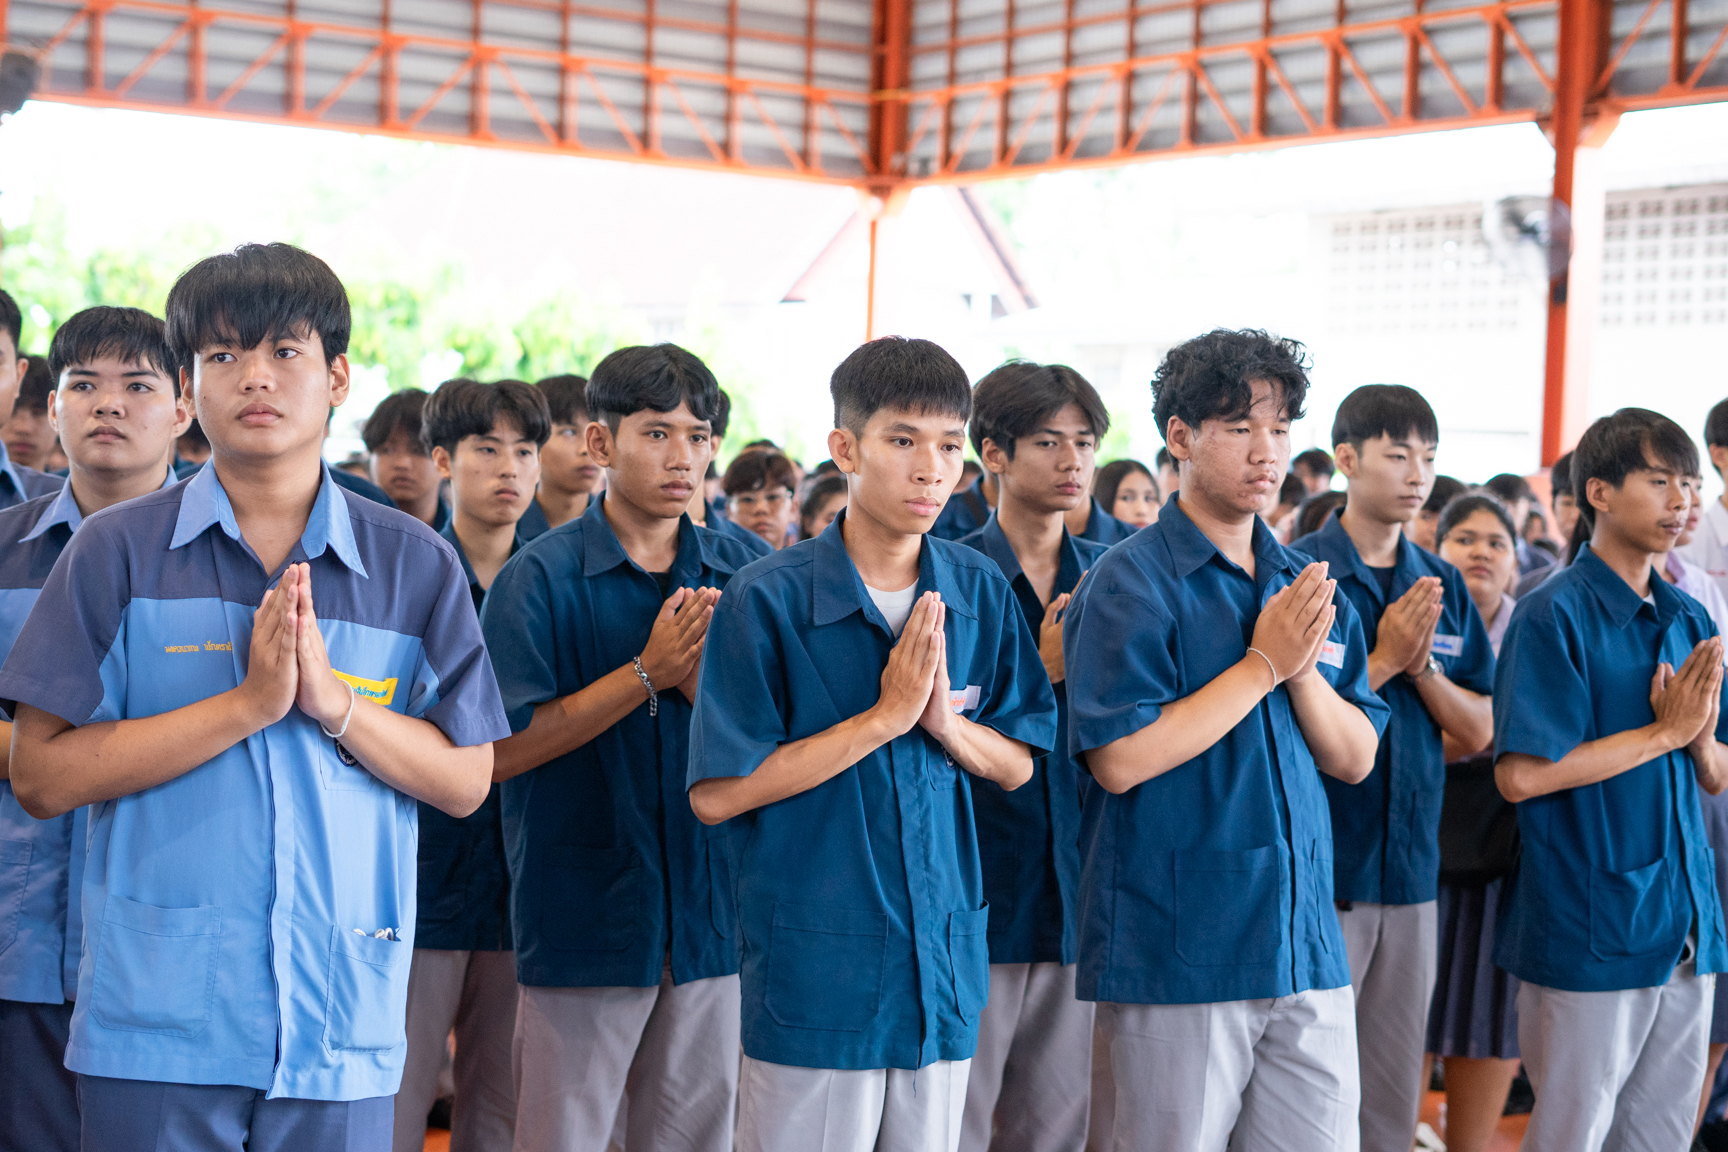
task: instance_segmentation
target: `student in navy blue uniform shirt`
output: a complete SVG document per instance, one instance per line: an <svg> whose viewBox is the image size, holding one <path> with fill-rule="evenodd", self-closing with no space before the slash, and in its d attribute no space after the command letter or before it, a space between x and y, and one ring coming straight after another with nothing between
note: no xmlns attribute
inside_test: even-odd
<svg viewBox="0 0 1728 1152"><path fill-rule="evenodd" d="M494 784L479 810L456 819L423 802L419 807L418 924L406 1006L407 1058L396 1102L395 1152L420 1152L453 1027L456 1033L451 1152L509 1152L513 1139L515 1108L511 1050L517 991L498 785ZM522 381L506 380L490 384L455 379L438 387L425 403L421 435L440 476L450 484L453 512L442 534L460 559L477 612L503 565L522 543L516 525L533 498L540 473L539 450L550 432L550 415L543 394Z"/></svg>
<svg viewBox="0 0 1728 1152"><path fill-rule="evenodd" d="M48 368L64 386L48 396L49 418L67 450L71 479L58 491L0 512L0 659L11 649L54 563L86 515L173 483L168 464L175 440L191 420L188 405L180 398L162 321L138 309L97 307L74 314L58 329L50 347ZM0 923L0 1046L8 1071L0 1080L0 1152L78 1152L80 1141L76 1078L63 1065L76 992L82 935L81 884L88 811L84 807L48 820L36 821L19 807L0 764L0 906L14 912ZM0 746L10 749L11 723L0 721Z"/></svg>
<svg viewBox="0 0 1728 1152"><path fill-rule="evenodd" d="M1367 655L1357 614L1320 564L1280 546L1259 516L1275 502L1289 459L1289 424L1301 414L1308 383L1302 345L1258 332L1214 331L1171 349L1154 377L1155 416L1180 470L1180 496L1164 505L1158 520L1097 562L1070 603L1064 629L1071 746L1099 786L1087 789L1083 814L1078 995L1098 1002L1099 1031L1108 1039L1115 1080L1115 1147L1221 1152L1227 1143L1292 1152L1355 1150L1359 1084L1348 964L1332 901L1332 837L1320 774L1355 783L1369 774L1388 711L1366 685Z"/></svg>
<svg viewBox="0 0 1728 1152"><path fill-rule="evenodd" d="M0 289L0 424L11 415L30 361L19 353L19 345L22 329L22 315L13 297ZM4 443L0 443L0 510L43 495L59 491L65 479L14 462L9 458Z"/></svg>
<svg viewBox="0 0 1728 1152"><path fill-rule="evenodd" d="M743 1152L954 1152L959 1140L968 1067L988 989L987 921L968 773L1010 790L1030 780L1034 758L1054 745L1056 704L1011 589L994 562L970 549L926 536L960 473L971 388L960 365L931 342L889 337L854 350L831 377L836 429L829 436L830 455L851 481L848 508L820 535L750 566L727 591L714 618L691 732L690 803L705 823L730 826L738 848L737 897L743 949L743 1047L737 1147Z"/></svg>
<svg viewBox="0 0 1728 1152"><path fill-rule="evenodd" d="M726 498L723 494L712 500L708 500L705 480L693 494L687 511L694 523L722 533L744 544L753 554L753 558L771 554L774 550L773 546L753 532L729 518ZM722 448L730 411L729 395L723 389L719 391L720 401L712 421L714 431L711 441L710 471Z"/></svg>
<svg viewBox="0 0 1728 1152"><path fill-rule="evenodd" d="M587 451L586 428L589 421L585 398L586 378L572 373L543 378L533 385L545 399L551 415L551 435L540 451L541 477L536 495L517 525L523 541L530 540L583 514L602 481L602 470Z"/></svg>
<svg viewBox="0 0 1728 1152"><path fill-rule="evenodd" d="M1439 425L1421 394L1400 385L1368 385L1352 391L1337 408L1331 435L1336 466L1348 480L1347 505L1318 531L1292 542L1291 548L1325 562L1361 620L1369 650L1368 684L1392 710L1370 777L1360 785L1325 779L1334 840L1334 893L1349 955L1362 1065L1361 1141L1364 1152L1408 1152L1414 1138L1423 1091L1423 1056L1438 954L1436 906L1439 870L1439 822L1446 770L1442 736L1470 754L1491 742L1493 655L1485 629L1458 569L1407 540L1404 529L1426 502L1433 483Z"/></svg>
<svg viewBox="0 0 1728 1152"><path fill-rule="evenodd" d="M0 675L0 699L17 701L10 774L19 805L42 820L93 804L81 898L86 938L66 1063L77 1073L84 1152L170 1146L221 1149L387 1148L404 1049L403 1008L414 929L415 799L461 816L482 803L504 717L461 569L448 546L410 517L346 494L330 482L319 454L326 411L347 398L349 309L341 283L322 261L288 245L248 245L192 266L167 297L169 344L215 455L192 479L88 517L56 564Z"/></svg>
<svg viewBox="0 0 1728 1152"><path fill-rule="evenodd" d="M733 1128L739 1036L738 949L724 832L702 827L684 799L683 786L698 661L719 589L755 555L729 537L691 524L684 511L707 466L717 383L701 360L672 344L616 350L596 367L587 387L589 453L606 471L606 491L581 517L535 539L506 565L489 593L482 618L515 736L500 745L498 761L520 993L514 1045L518 1103L516 1147L524 1152L604 1150L628 1088L627 1145L671 1152L726 1152Z"/></svg>
<svg viewBox="0 0 1728 1152"><path fill-rule="evenodd" d="M422 443L421 430L427 392L416 387L392 392L379 403L362 426L362 438L371 457L370 467L373 481L387 494L394 506L428 525L435 532L440 532L448 525L450 510L441 493L440 477Z"/></svg>
<svg viewBox="0 0 1728 1152"><path fill-rule="evenodd" d="M980 529L995 507L998 494L995 477L985 469L972 484L952 493L929 533L941 539L958 540Z"/></svg>
<svg viewBox="0 0 1728 1152"><path fill-rule="evenodd" d="M1576 559L1518 602L1502 645L1494 695L1496 782L1518 811L1521 846L1509 905L1499 923L1495 963L1518 977L1519 1047L1538 1099L1523 1144L1533 1152L1593 1152L1606 1147L1686 1148L1691 1140L1706 1060L1714 980L1728 963L1711 850L1701 818L1698 789L1717 795L1728 785L1728 711L1722 701L1722 640L1702 606L1652 573L1684 529L1690 498L1688 478L1700 471L1695 445L1673 421L1644 409L1623 409L1590 425L1573 452L1572 475L1580 516Z"/></svg>
<svg viewBox="0 0 1728 1152"><path fill-rule="evenodd" d="M1108 411L1091 384L1068 366L1011 362L994 370L975 385L970 433L976 452L998 484L998 506L983 528L960 541L992 558L1009 582L1058 703L1057 746L1038 761L1032 783L1010 792L977 777L969 777L989 916L990 994L980 1019L977 1054L970 1067L962 1151L1069 1152L1086 1143L1094 1006L1075 999L1075 902L1079 876L1080 777L1066 746L1067 722L1061 615L1082 575L1107 549L1070 535L1063 516L1086 506L1097 442L1109 429Z"/></svg>

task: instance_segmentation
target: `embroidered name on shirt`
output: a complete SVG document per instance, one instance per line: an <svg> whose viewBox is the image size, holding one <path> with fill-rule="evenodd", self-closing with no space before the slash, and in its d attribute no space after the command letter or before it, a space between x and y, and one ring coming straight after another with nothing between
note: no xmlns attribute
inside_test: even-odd
<svg viewBox="0 0 1728 1152"><path fill-rule="evenodd" d="M1345 646L1341 643L1328 640L1322 643L1318 658L1318 663L1340 668L1344 666Z"/></svg>
<svg viewBox="0 0 1728 1152"><path fill-rule="evenodd" d="M1462 655L1464 644L1462 636L1435 634L1430 650L1441 655L1456 657Z"/></svg>
<svg viewBox="0 0 1728 1152"><path fill-rule="evenodd" d="M345 673L338 670L332 670L337 677L350 685L358 695L381 705L387 706L392 703L398 680L394 677L383 680L372 680Z"/></svg>
<svg viewBox="0 0 1728 1152"><path fill-rule="evenodd" d="M232 651L232 643L205 642L202 646L193 644L164 646L164 652L169 653L196 653L202 651Z"/></svg>

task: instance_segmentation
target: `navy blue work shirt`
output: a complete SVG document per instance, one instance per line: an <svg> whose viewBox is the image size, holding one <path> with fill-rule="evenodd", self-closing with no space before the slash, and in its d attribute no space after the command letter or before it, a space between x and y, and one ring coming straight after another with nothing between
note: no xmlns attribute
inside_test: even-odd
<svg viewBox="0 0 1728 1152"><path fill-rule="evenodd" d="M1696 972L1703 974L1728 969L1728 952L1714 878L1714 856L1703 825L1694 764L1685 750L1676 750L1598 783L1557 791L1518 803L1521 853L1498 929L1494 963L1526 981L1569 991L1607 991L1660 986L1669 979L1691 931L1697 934ZM1496 750L1559 761L1581 744L1653 723L1649 686L1659 661L1678 669L1695 645L1718 631L1699 602L1652 574L1653 608L1585 545L1571 565L1548 578L1517 604L1501 648L1494 695ZM1727 684L1715 739L1728 740Z"/></svg>
<svg viewBox="0 0 1728 1152"><path fill-rule="evenodd" d="M561 987L658 987L669 954L675 984L738 972L738 951L725 830L701 825L684 792L692 709L676 686L659 685L657 717L650 717L647 699L594 740L502 784L504 843L512 881L511 910L519 980L523 985ZM604 515L604 498L597 495L583 515L532 540L504 566L487 596L481 618L512 731L527 729L535 706L575 693L630 662L642 653L665 598L655 577L630 559ZM671 588L723 587L754 555L723 534L700 527L681 517L677 555L671 570Z"/></svg>
<svg viewBox="0 0 1728 1152"><path fill-rule="evenodd" d="M934 522L929 534L940 539L957 541L981 528L993 511L983 493L983 474L970 485L952 494Z"/></svg>
<svg viewBox="0 0 1728 1152"><path fill-rule="evenodd" d="M416 948L465 951L508 951L513 947L509 921L509 876L504 854L499 784L493 784L481 806L466 817L454 817L420 801ZM440 534L451 546L461 564L476 611L481 608L485 594L451 522ZM512 553L522 546L518 536Z"/></svg>
<svg viewBox="0 0 1728 1152"><path fill-rule="evenodd" d="M1033 780L1009 793L993 782L970 777L986 901L989 906L989 951L991 964L1076 962L1075 905L1079 880L1080 772L1067 746L1068 708L1065 682L1052 685L1059 715L1056 746L1036 762ZM959 541L991 557L1008 580L1032 639L1030 657L1038 661L1038 640L1046 605L1040 601L993 512L983 528ZM1106 550L1106 546L1069 535L1064 529L1058 572L1052 596L1072 592L1082 576Z"/></svg>
<svg viewBox="0 0 1728 1152"><path fill-rule="evenodd" d="M1376 691L1392 712L1377 752L1374 770L1365 781L1354 785L1323 777L1332 820L1334 847L1334 892L1336 900L1401 905L1435 900L1438 894L1440 817L1445 780L1445 759L1441 730L1408 677L1398 673ZM1440 663L1447 678L1460 687L1484 695L1493 692L1494 657L1487 634L1460 572L1454 566L1399 536L1389 599L1375 570L1366 565L1335 511L1319 530L1292 542L1291 548L1328 563L1330 575L1355 608L1370 652L1376 645L1379 620L1389 604L1405 594L1420 577L1439 577L1443 588L1442 611L1431 646L1431 655Z"/></svg>
<svg viewBox="0 0 1728 1152"><path fill-rule="evenodd" d="M1134 1003L1208 1003L1282 996L1348 985L1351 974L1333 902L1331 825L1318 769L1300 731L1286 687L1279 686L1218 742L1194 759L1115 796L1098 786L1086 789L1083 812L1078 993L1081 999ZM1098 561L1068 607L1064 638L1072 751L1077 757L1155 723L1164 706L1191 695L1244 658L1259 615L1268 598L1294 581L1309 559L1280 545L1261 520L1253 523L1254 576L1224 557L1172 499L1156 521ZM1319 659L1318 672L1383 733L1389 711L1367 685L1367 649L1350 599L1335 596L1336 617Z"/></svg>
<svg viewBox="0 0 1728 1152"><path fill-rule="evenodd" d="M776 1064L835 1069L919 1068L935 1061L970 1059L988 989L987 919L970 787L940 744L917 725L820 785L728 821L737 844L737 894L743 941L742 1040L746 1055ZM710 626L692 729L688 781L747 776L782 745L814 736L875 706L895 638L845 550L843 513L823 533L749 566L727 588ZM935 589L947 606L945 629L951 702L962 714L1042 753L1055 743L1056 702L1007 582L990 559L955 543L926 537L921 547L918 594Z"/></svg>
<svg viewBox="0 0 1728 1152"><path fill-rule="evenodd" d="M1107 547L1130 537L1139 530L1135 527L1120 520L1105 511L1096 499L1092 498L1090 502L1091 511L1086 527L1080 535L1081 539L1101 544Z"/></svg>
<svg viewBox="0 0 1728 1152"><path fill-rule="evenodd" d="M547 517L538 500L533 499L517 523L517 537L524 543L534 539L550 530L551 526Z"/></svg>

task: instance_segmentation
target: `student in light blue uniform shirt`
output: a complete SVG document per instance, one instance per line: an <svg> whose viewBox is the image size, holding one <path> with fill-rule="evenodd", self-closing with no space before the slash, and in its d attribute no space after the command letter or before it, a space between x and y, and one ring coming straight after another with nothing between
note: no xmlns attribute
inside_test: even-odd
<svg viewBox="0 0 1728 1152"><path fill-rule="evenodd" d="M510 1060L517 989L508 908L509 878L504 852L498 784L494 784L479 810L457 819L428 804L420 803L416 937L406 1006L407 1058L396 1102L395 1152L420 1152L453 1029L455 1046L451 1152L510 1152L516 1108ZM532 504L540 471L539 450L549 434L550 416L543 394L522 381L452 380L432 392L423 411L421 437L441 477L450 485L453 512L441 535L457 553L477 611L503 565L522 543L516 527L524 509Z"/></svg>
<svg viewBox="0 0 1728 1152"><path fill-rule="evenodd" d="M73 315L57 331L49 351L49 368L62 386L48 396L49 417L69 456L70 480L61 490L0 512L0 659L11 649L55 562L86 515L173 483L168 465L175 441L190 421L189 405L180 398L162 320L136 309L97 307ZM0 921L0 1046L9 1072L0 1079L0 1152L78 1152L79 1130L75 1077L63 1065L77 985L82 936L81 891L88 809L82 807L49 820L36 821L20 808L6 779L0 779L0 907L14 910ZM10 748L11 723L0 721L0 742Z"/></svg>
<svg viewBox="0 0 1728 1152"><path fill-rule="evenodd" d="M718 383L700 359L674 344L620 348L597 365L587 387L589 453L607 472L606 493L576 519L533 540L504 567L489 593L482 620L515 736L500 745L498 765L520 992L513 1049L518 1108L515 1146L523 1152L583 1152L605 1148L628 1090L625 1144L658 1152L727 1152L732 1138L739 1047L738 948L725 834L700 825L683 796L698 661L718 591L756 555L730 538L690 523L686 508L708 462Z"/></svg>
<svg viewBox="0 0 1728 1152"><path fill-rule="evenodd" d="M22 315L13 297L0 289L0 424L11 414L30 361L18 352L22 330ZM64 478L21 465L9 459L4 444L0 442L0 509L14 506L36 497L58 491L64 483Z"/></svg>
<svg viewBox="0 0 1728 1152"><path fill-rule="evenodd" d="M1728 712L1722 698L1722 641L1704 608L1653 572L1684 529L1698 459L1691 439L1669 419L1644 409L1623 409L1590 425L1573 452L1572 476L1586 540L1573 561L1518 602L1501 649L1494 694L1496 782L1517 808L1522 847L1496 943L1495 963L1518 977L1519 1047L1537 1099L1523 1146L1533 1152L1593 1152L1604 1147L1686 1148L1691 1139L1705 1067L1714 982L1728 961L1713 861L1700 811L1699 788L1716 795L1728 787Z"/></svg>
<svg viewBox="0 0 1728 1152"><path fill-rule="evenodd" d="M962 1151L1067 1152L1085 1145L1091 1085L1093 1006L1075 997L1075 908L1079 875L1080 779L1066 746L1067 716L1061 616L1083 574L1107 551L1103 545L1070 536L1063 517L1085 503L1098 440L1109 430L1108 411L1092 385L1068 366L1010 362L989 373L974 387L970 437L986 469L998 479L999 504L983 528L960 541L992 558L1008 580L1058 704L1057 747L1037 762L1031 784L1011 791L977 777L970 777L986 900L989 906L990 995L980 1019L978 1049L970 1069Z"/></svg>
<svg viewBox="0 0 1728 1152"><path fill-rule="evenodd" d="M1352 391L1339 405L1331 431L1337 468L1348 478L1347 505L1316 532L1291 542L1291 548L1325 562L1362 622L1369 653L1368 684L1392 710L1372 774L1362 783L1324 780L1333 825L1335 897L1350 959L1362 1069L1361 1131L1363 1152L1409 1152L1425 1087L1422 1072L1429 1006L1436 974L1440 812L1446 773L1443 735L1463 750L1481 750L1490 744L1493 657L1485 629L1458 569L1406 539L1405 528L1423 506L1434 482L1438 425L1431 408L1418 392L1400 385L1368 385Z"/></svg>
<svg viewBox="0 0 1728 1152"><path fill-rule="evenodd" d="M507 731L465 579L450 547L410 517L345 493L331 482L319 456L326 410L347 398L349 308L340 282L321 260L287 245L248 245L192 266L167 298L169 344L215 455L192 479L87 518L57 563L0 675L0 698L17 702L10 775L20 806L42 820L93 804L82 896L86 938L66 1063L77 1074L84 1152L166 1147L259 1152L322 1147L385 1150L404 1053L403 1007L415 926L416 799L465 815L485 799L494 740Z"/></svg>
<svg viewBox="0 0 1728 1152"><path fill-rule="evenodd" d="M960 365L929 341L886 338L863 345L836 369L830 384L836 410L829 453L850 480L848 508L820 535L749 566L727 587L709 631L692 731L689 767L690 803L703 822L726 827L736 848L736 893L743 952L743 1049L737 1142L739 1152L954 1152L958 1144L969 1063L988 989L988 920L967 774L1013 790L1031 779L1034 758L1054 746L1056 703L1008 583L987 556L926 535L960 474L971 388Z"/></svg>
<svg viewBox="0 0 1728 1152"><path fill-rule="evenodd" d="M1308 382L1302 345L1254 331L1215 331L1170 349L1153 380L1154 414L1180 469L1180 496L1165 503L1158 521L1098 560L1070 603L1064 633L1071 749L1093 776L1083 811L1078 995L1098 1002L1099 1029L1108 1041L1115 1084L1115 1148L1223 1152L1227 1144L1292 1152L1352 1152L1358 1145L1359 1080L1348 961L1332 902L1333 844L1321 774L1354 784L1370 773L1388 711L1367 686L1367 652L1356 612L1320 564L1280 546L1259 516L1275 502L1289 459L1289 425L1301 413Z"/></svg>

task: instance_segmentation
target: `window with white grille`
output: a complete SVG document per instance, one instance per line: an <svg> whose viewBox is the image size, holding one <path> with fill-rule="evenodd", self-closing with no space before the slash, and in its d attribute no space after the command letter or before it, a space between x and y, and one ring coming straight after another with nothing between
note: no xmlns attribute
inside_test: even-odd
<svg viewBox="0 0 1728 1152"><path fill-rule="evenodd" d="M1521 280L1507 274L1493 259L1482 234L1480 204L1331 216L1325 224L1329 231L1328 320L1333 332L1431 334L1517 330L1524 319L1521 298L1531 291Z"/></svg>
<svg viewBox="0 0 1728 1152"><path fill-rule="evenodd" d="M1728 324L1728 185L1699 185L1672 189L1613 192L1607 196L1600 324L1603 328L1676 328Z"/></svg>

